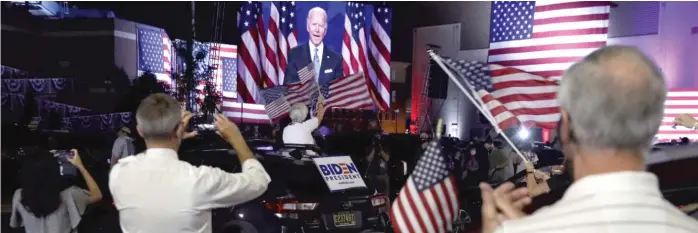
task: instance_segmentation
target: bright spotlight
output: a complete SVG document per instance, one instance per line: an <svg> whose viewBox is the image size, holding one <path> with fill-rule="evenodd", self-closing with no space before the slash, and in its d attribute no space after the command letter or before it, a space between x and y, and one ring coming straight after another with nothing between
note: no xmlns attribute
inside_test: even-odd
<svg viewBox="0 0 698 233"><path fill-rule="evenodd" d="M521 129L520 129L518 133L518 137L521 139L527 139L529 137L529 133L527 129L523 128Z"/></svg>

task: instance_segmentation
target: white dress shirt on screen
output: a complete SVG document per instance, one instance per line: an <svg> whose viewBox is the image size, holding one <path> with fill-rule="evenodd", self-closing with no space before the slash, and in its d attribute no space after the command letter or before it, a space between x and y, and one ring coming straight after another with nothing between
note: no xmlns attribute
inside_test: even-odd
<svg viewBox="0 0 698 233"><path fill-rule="evenodd" d="M698 221L689 217L663 198L657 178L654 174L647 172L618 172L586 177L575 182L569 187L561 200L549 207L543 208L528 217L519 220L507 221L495 232L500 233L549 232L562 233L585 233L589 232L600 233L694 233L698 232Z"/></svg>
<svg viewBox="0 0 698 233"><path fill-rule="evenodd" d="M229 173L219 169L206 166L195 166L179 160L177 152L170 149L148 149L142 154L121 159L117 165L111 170L110 175L109 187L119 213L121 228L124 233L176 233L185 232L208 233L212 232L211 209L233 206L256 198L265 192L270 179L263 167L257 160L249 159L242 164L242 173Z"/></svg>

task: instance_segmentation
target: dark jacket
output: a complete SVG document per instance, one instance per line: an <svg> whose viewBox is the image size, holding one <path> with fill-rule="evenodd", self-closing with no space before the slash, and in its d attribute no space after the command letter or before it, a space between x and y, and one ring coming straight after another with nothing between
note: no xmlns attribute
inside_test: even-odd
<svg viewBox="0 0 698 233"><path fill-rule="evenodd" d="M288 64L285 71L284 85L299 82L298 71L312 63L312 57L311 57L309 45L305 44L296 46L290 50L288 57ZM324 47L319 75L319 85L325 85L338 78L343 77L343 68L341 56L323 44Z"/></svg>

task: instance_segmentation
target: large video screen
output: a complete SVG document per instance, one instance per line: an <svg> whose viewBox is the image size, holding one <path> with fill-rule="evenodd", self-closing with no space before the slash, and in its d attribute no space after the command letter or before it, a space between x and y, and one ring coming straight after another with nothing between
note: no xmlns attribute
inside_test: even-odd
<svg viewBox="0 0 698 233"><path fill-rule="evenodd" d="M272 2L252 2L244 3L239 12L238 25L242 38L239 45L238 70L239 76L238 91L245 102L253 102L260 103L257 92L261 89L277 85L288 85L300 82L298 71L310 65L314 68L315 80L319 85L333 87L331 84L351 75L360 73L364 74L366 82L366 96L370 96L378 107L388 108L390 101L390 64L392 16L392 10L384 6L350 2L309 2L276 1ZM348 99L344 102L357 101Z"/></svg>

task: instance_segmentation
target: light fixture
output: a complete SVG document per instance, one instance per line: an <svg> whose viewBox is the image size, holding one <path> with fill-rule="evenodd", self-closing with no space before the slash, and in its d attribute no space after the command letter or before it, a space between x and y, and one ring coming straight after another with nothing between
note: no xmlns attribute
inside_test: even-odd
<svg viewBox="0 0 698 233"><path fill-rule="evenodd" d="M527 139L529 137L529 133L527 129L525 128L521 128L518 133L518 137L521 139Z"/></svg>

